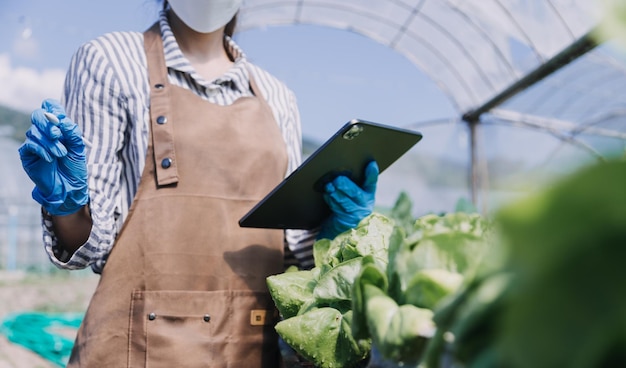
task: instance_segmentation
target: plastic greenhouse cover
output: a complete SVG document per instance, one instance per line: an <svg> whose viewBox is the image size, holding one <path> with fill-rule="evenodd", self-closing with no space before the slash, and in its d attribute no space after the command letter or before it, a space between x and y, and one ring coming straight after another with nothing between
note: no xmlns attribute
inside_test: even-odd
<svg viewBox="0 0 626 368"><path fill-rule="evenodd" d="M596 1L582 0L435 0L408 1L352 0L330 1L312 0L290 1L264 0L245 0L239 23L240 29L255 28L278 24L308 23L349 30L362 34L395 50L404 55L430 76L451 99L459 111L466 111L482 103L589 31L596 23L599 17L599 10Z"/></svg>
<svg viewBox="0 0 626 368"><path fill-rule="evenodd" d="M416 166L424 170L421 176L436 175L441 170L451 176L460 169L468 172L470 143L466 125L462 121L463 114L478 108L591 32L600 22L602 12L600 0L301 0L244 0L238 26L240 30L278 25L311 24L347 30L361 34L400 53L431 78L456 109L458 115L436 122L425 122L416 117L415 124L410 127L419 129L426 136L419 149L428 153L428 158L411 157L412 163L394 169L397 173L396 178L408 175L399 172ZM594 48L540 80L533 83L487 113L480 116L481 127L476 136L477 153L482 162L472 164L480 167L482 191L492 191L503 183L510 183L526 174L544 170L557 172L568 166L562 163L585 162L608 156L623 155L626 150L626 62L623 50L615 47L608 41ZM469 186L467 178L421 178L416 172L409 180L413 186L409 189L417 193L427 186L430 195L434 187L439 191L446 187L451 193ZM429 142L428 138L437 135L437 142ZM506 167L519 169L515 173ZM445 200L449 209L450 197Z"/></svg>

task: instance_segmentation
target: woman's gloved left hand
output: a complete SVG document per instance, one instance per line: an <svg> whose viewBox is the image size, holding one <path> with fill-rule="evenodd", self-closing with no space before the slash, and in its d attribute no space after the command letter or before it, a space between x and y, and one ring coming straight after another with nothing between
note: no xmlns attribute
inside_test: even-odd
<svg viewBox="0 0 626 368"><path fill-rule="evenodd" d="M337 177L332 181L326 184L325 188L324 199L332 211L331 215L322 223L317 239L321 239L325 238L332 239L339 234L357 226L361 220L372 213L374 207L379 168L376 161L372 161L365 167L365 178L362 187L360 187L350 179L343 175Z"/></svg>

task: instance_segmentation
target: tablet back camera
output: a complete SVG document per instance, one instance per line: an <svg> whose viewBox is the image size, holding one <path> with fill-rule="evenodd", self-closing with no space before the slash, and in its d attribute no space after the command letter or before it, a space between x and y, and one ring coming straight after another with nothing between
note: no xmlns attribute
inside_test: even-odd
<svg viewBox="0 0 626 368"><path fill-rule="evenodd" d="M343 139L348 140L352 140L358 136L363 131L363 127L358 124L356 124L352 126L343 134Z"/></svg>

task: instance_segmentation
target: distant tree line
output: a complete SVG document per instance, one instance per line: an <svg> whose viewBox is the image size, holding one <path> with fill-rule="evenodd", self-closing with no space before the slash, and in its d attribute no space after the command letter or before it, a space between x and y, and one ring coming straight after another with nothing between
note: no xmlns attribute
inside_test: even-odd
<svg viewBox="0 0 626 368"><path fill-rule="evenodd" d="M2 135L6 135L18 141L23 141L25 132L30 128L30 119L28 114L4 106L0 106L0 132Z"/></svg>

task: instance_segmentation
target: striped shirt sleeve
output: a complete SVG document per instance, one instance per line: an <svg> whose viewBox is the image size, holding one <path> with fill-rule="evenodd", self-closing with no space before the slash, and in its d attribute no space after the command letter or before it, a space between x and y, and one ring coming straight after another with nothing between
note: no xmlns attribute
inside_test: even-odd
<svg viewBox="0 0 626 368"><path fill-rule="evenodd" d="M121 180L123 166L119 155L125 143L125 134L128 122L125 96L119 76L106 54L117 52L111 43L104 43L98 39L84 45L75 53L66 77L63 100L68 116L77 122L82 131L86 147L89 174L90 206L93 224L89 239L83 246L68 259L58 259L55 234L47 225L44 231L46 236L45 247L53 262L65 269L80 269L106 258L111 249L117 234L116 218L120 216L120 198L122 191Z"/></svg>

